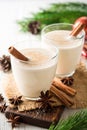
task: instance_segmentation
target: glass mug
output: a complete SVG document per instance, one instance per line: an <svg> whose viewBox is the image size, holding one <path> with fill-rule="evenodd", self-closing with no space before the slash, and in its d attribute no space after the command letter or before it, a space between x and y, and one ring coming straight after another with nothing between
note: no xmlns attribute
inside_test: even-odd
<svg viewBox="0 0 87 130"><path fill-rule="evenodd" d="M38 41L24 41L14 45L14 47L30 59L29 62L26 61L22 61L18 59L13 56L11 56L12 71L18 88L22 95L29 99L31 99L33 100L39 97L41 91L45 91L49 89L50 89L51 84L53 79L55 75L57 64L58 54L58 50L55 46L51 46L43 45L42 44L37 42Z"/></svg>
<svg viewBox="0 0 87 130"><path fill-rule="evenodd" d="M81 53L83 46L85 34L86 33L82 30L78 36L76 37L70 38L69 35L73 27L73 25L72 24L64 23L61 23L57 24L52 24L47 26L43 28L41 33L42 43L44 43L50 45L55 45L57 47L59 51L58 62L57 66L56 75L59 77L72 76L75 71L76 67L80 60Z"/></svg>

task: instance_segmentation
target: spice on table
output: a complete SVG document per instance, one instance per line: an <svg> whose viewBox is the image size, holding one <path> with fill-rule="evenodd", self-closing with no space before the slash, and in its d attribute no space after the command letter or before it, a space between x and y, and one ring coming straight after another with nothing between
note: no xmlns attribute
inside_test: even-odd
<svg viewBox="0 0 87 130"><path fill-rule="evenodd" d="M74 104L74 102L72 98L71 98L65 93L60 90L54 86L52 85L50 89L50 91L54 93L59 100L60 98L60 100L65 106L69 108L70 107Z"/></svg>
<svg viewBox="0 0 87 130"><path fill-rule="evenodd" d="M3 114L4 113L7 107L6 103L5 103L0 106L0 110Z"/></svg>
<svg viewBox="0 0 87 130"><path fill-rule="evenodd" d="M12 128L16 127L19 123L20 125L19 118L20 120L20 116L15 116L14 114L10 114L8 121L10 123L11 123Z"/></svg>
<svg viewBox="0 0 87 130"><path fill-rule="evenodd" d="M52 85L55 86L60 90L61 90L67 94L71 96L75 96L76 92L77 94L76 90L62 83L62 81L58 78L55 77L53 81Z"/></svg>
<svg viewBox="0 0 87 130"><path fill-rule="evenodd" d="M9 102L14 105L18 105L22 103L23 102L22 97L23 96L18 96L20 97L16 96L14 97L9 99Z"/></svg>
<svg viewBox="0 0 87 130"><path fill-rule="evenodd" d="M48 90L44 93L45 92L41 91L41 95L39 97L41 98L36 102L40 102L41 103L40 106L41 104L40 109L44 109L45 111L51 109L52 109L52 103L56 102L51 99L52 97L52 96Z"/></svg>
<svg viewBox="0 0 87 130"><path fill-rule="evenodd" d="M71 77L65 77L61 79L62 83L68 86L69 86L73 85L73 81L74 81L73 77L69 76Z"/></svg>

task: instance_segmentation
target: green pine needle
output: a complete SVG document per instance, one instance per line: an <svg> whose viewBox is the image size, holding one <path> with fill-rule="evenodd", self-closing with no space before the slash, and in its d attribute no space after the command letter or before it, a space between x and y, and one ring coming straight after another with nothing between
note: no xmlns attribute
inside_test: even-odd
<svg viewBox="0 0 87 130"><path fill-rule="evenodd" d="M46 25L54 23L74 23L74 21L78 18L82 16L87 16L87 4L82 3L78 3L74 2L76 3L68 2L70 3L59 3L48 5L50 6L46 9L42 9L38 12L36 13L32 13L32 17L29 17L25 18L22 20L17 21L17 22L20 26L22 31L26 32L30 30L29 29L28 26L30 22L35 21L39 21L41 24L40 29L41 29Z"/></svg>
<svg viewBox="0 0 87 130"><path fill-rule="evenodd" d="M50 127L49 130L87 130L87 109L81 111L80 112L76 112L76 113L68 117L67 119L59 121L59 123L55 126L53 123Z"/></svg>

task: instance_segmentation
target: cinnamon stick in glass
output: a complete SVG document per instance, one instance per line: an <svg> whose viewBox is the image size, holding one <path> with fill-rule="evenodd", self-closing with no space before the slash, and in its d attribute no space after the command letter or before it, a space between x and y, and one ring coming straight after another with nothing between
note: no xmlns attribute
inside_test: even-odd
<svg viewBox="0 0 87 130"><path fill-rule="evenodd" d="M83 23L80 23L71 31L70 36L75 36L76 37L82 30L85 26Z"/></svg>
<svg viewBox="0 0 87 130"><path fill-rule="evenodd" d="M15 48L12 46L11 45L8 49L9 53L15 57L16 58L20 60L26 61L30 60L20 52Z"/></svg>

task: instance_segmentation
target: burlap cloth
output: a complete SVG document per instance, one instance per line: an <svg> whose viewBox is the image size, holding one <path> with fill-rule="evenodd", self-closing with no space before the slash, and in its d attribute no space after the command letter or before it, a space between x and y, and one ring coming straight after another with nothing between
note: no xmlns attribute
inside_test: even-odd
<svg viewBox="0 0 87 130"><path fill-rule="evenodd" d="M75 88L77 92L76 96L71 99L74 100L74 105L70 107L74 109L79 108L87 108L87 69L85 65L81 63L80 63L77 68L74 75L73 74L74 82L72 88ZM5 94L7 98L7 99L11 98L15 96L20 96L21 94L18 90L18 88L17 87L13 76L12 73L8 73L10 74L4 74L2 77L2 86ZM28 109L34 109L39 107L39 104L34 101L30 101L25 99L26 98L23 98L24 102L20 105L19 106L19 111L21 111L25 109L27 110ZM62 102L58 99L56 100L55 98L53 99L57 101L56 102L55 106L56 104L60 106L61 104L62 106Z"/></svg>

